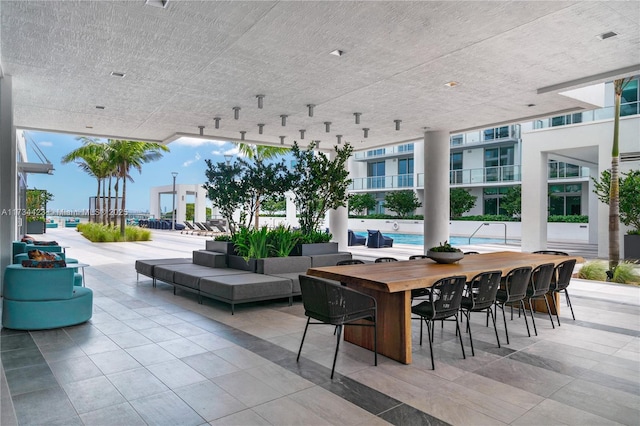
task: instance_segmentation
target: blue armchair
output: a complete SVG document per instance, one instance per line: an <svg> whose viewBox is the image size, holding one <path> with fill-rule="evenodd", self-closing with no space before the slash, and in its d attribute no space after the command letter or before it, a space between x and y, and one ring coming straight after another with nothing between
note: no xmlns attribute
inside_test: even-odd
<svg viewBox="0 0 640 426"><path fill-rule="evenodd" d="M368 236L367 247L371 248L375 248L392 247L393 245L393 238L383 236L379 230L368 230Z"/></svg>
<svg viewBox="0 0 640 426"><path fill-rule="evenodd" d="M348 246L365 245L366 243L367 238L358 236L351 230L348 230Z"/></svg>
<svg viewBox="0 0 640 426"><path fill-rule="evenodd" d="M10 329L25 330L37 330L58 328L83 323L92 317L93 294L91 289L74 285L74 268L69 267L45 269L37 268L25 268L20 265L8 265L4 274L2 326Z"/></svg>

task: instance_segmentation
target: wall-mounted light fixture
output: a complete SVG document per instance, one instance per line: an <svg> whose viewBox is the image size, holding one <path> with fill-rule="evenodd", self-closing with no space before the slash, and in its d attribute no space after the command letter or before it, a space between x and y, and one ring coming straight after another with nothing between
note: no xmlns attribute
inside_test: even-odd
<svg viewBox="0 0 640 426"><path fill-rule="evenodd" d="M258 124L258 130L259 134L263 134L263 129L265 125L266 124Z"/></svg>
<svg viewBox="0 0 640 426"><path fill-rule="evenodd" d="M305 134L306 130L305 129L301 129L299 130L300 134L300 138L303 139L304 139Z"/></svg>
<svg viewBox="0 0 640 426"><path fill-rule="evenodd" d="M328 134L330 132L330 128L331 122L324 122L325 126L325 130Z"/></svg>
<svg viewBox="0 0 640 426"><path fill-rule="evenodd" d="M313 104L309 104L307 105L308 109L308 115L309 117L313 117L314 109L315 105Z"/></svg>
<svg viewBox="0 0 640 426"><path fill-rule="evenodd" d="M203 133L205 126L201 125L199 127L198 125L199 131L200 136L203 136Z"/></svg>
<svg viewBox="0 0 640 426"><path fill-rule="evenodd" d="M234 119L237 120L239 119L239 112L241 108L239 107L233 107L234 113Z"/></svg>
<svg viewBox="0 0 640 426"><path fill-rule="evenodd" d="M289 115L280 115L281 119L281 124L282 126L286 126L286 120L288 116Z"/></svg>
<svg viewBox="0 0 640 426"><path fill-rule="evenodd" d="M371 129L367 128L363 128L364 138L368 138L369 130Z"/></svg>
<svg viewBox="0 0 640 426"><path fill-rule="evenodd" d="M355 124L360 124L360 118L362 114L363 113L359 113L357 112L353 114L355 117Z"/></svg>
<svg viewBox="0 0 640 426"><path fill-rule="evenodd" d="M337 140L337 144L340 145L342 143L341 138L342 140L342 135L336 135Z"/></svg>
<svg viewBox="0 0 640 426"><path fill-rule="evenodd" d="M284 145L284 140L286 136L279 136L280 138L280 144L283 145Z"/></svg>
<svg viewBox="0 0 640 426"><path fill-rule="evenodd" d="M258 108L261 109L263 108L263 102L265 95L256 95L256 97L258 100Z"/></svg>
<svg viewBox="0 0 640 426"><path fill-rule="evenodd" d="M241 140L244 141L245 139L245 134L248 132L244 131L240 131L241 136Z"/></svg>
<svg viewBox="0 0 640 426"><path fill-rule="evenodd" d="M394 119L395 126L395 130L398 131L400 130L400 124L402 121L403 120L396 119L395 121Z"/></svg>
<svg viewBox="0 0 640 426"><path fill-rule="evenodd" d="M221 118L219 117L214 117L215 127L217 129L219 129L220 122Z"/></svg>

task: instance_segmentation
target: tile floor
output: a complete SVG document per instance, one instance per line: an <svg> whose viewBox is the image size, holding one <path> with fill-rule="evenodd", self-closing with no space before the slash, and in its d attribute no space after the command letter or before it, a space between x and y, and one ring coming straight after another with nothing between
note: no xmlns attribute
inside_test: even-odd
<svg viewBox="0 0 640 426"><path fill-rule="evenodd" d="M538 316L538 336L528 337L521 319L509 323L510 344L498 349L492 329L484 327L482 314L472 320L476 355L463 361L452 323L436 329L434 353L437 370L431 371L428 346L419 347L417 322L414 328L414 364L405 366L381 356L375 368L372 353L344 342L341 346L335 380L329 379L335 341L332 327L313 327L309 331L300 363L295 358L306 319L299 299L291 307L284 301L237 306L233 317L227 305L207 299L200 306L192 294L179 291L175 297L170 286L160 283L154 289L146 276L137 281L133 263L137 258L187 257L193 249L203 249L205 238L156 230L152 243L90 244L72 229L48 230L47 237L69 245L68 254L92 265L86 269L87 285L94 290L94 316L87 324L49 331L21 332L3 329L0 335L0 424L5 425L297 425L456 424L573 425L638 424L640 413L640 288L575 280L570 288L577 320L573 322L567 309L562 309L562 326L552 329L547 317ZM406 247L376 255L399 255ZM469 354L468 336L463 339ZM503 325L498 327L504 341Z"/></svg>

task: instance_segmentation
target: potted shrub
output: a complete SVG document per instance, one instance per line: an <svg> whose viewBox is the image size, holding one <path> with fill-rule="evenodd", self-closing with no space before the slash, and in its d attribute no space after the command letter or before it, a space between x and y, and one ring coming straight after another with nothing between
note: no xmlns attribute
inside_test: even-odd
<svg viewBox="0 0 640 426"><path fill-rule="evenodd" d="M427 253L427 256L438 263L447 264L454 263L462 259L464 255L462 251L452 246L446 241L438 246L430 248Z"/></svg>
<svg viewBox="0 0 640 426"><path fill-rule="evenodd" d="M32 189L28 189L26 192L26 234L42 234L46 232L45 221L46 223L46 210L47 202L53 200L53 195L46 190Z"/></svg>
<svg viewBox="0 0 640 426"><path fill-rule="evenodd" d="M231 235L226 234L215 236L213 240L206 240L206 250L220 253L229 254L235 254L235 250Z"/></svg>
<svg viewBox="0 0 640 426"><path fill-rule="evenodd" d="M308 256L324 254L331 254L338 253L338 242L331 242L332 234L326 232L312 231L305 234L298 232L297 243L291 253L292 256Z"/></svg>

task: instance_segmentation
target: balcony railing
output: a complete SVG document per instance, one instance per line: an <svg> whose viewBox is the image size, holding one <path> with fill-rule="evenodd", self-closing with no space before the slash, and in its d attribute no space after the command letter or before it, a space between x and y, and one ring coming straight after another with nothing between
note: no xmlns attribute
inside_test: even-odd
<svg viewBox="0 0 640 426"><path fill-rule="evenodd" d="M509 166L501 166L471 169L451 170L450 173L450 184L453 185L478 184L502 182L517 182L521 181L521 170L519 165L511 165Z"/></svg>
<svg viewBox="0 0 640 426"><path fill-rule="evenodd" d="M402 175L394 175L359 178L354 178L349 190L383 189L413 188L414 184L414 174L404 174Z"/></svg>
<svg viewBox="0 0 640 426"><path fill-rule="evenodd" d="M378 158L393 155L399 155L407 153L413 153L414 147L413 143L408 143L410 144L406 144L383 148L365 151L362 151L354 153L354 157L356 160L360 160Z"/></svg>

